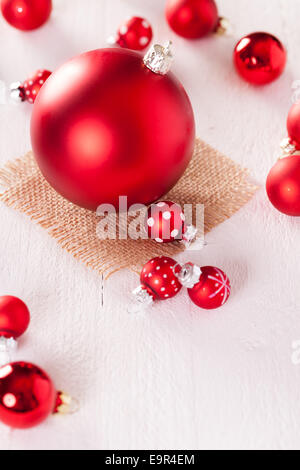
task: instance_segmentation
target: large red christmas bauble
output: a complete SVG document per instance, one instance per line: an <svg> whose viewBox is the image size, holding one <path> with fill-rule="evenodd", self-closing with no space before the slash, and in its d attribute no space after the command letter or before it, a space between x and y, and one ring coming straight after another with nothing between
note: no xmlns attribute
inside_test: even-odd
<svg viewBox="0 0 300 470"><path fill-rule="evenodd" d="M280 41L271 34L262 32L256 32L243 37L237 44L234 50L234 60L235 66L238 72L243 79L252 84L259 85L263 85L271 82L278 78L283 72L286 62L286 50Z"/></svg>
<svg viewBox="0 0 300 470"><path fill-rule="evenodd" d="M18 298L11 296L0 296L0 336L3 336L7 338L17 338L23 334L28 327L30 320L30 314L28 309L24 302Z"/></svg>
<svg viewBox="0 0 300 470"><path fill-rule="evenodd" d="M145 264L141 272L140 279L142 288L147 290L148 294L152 296L154 300L166 300L173 297L178 294L182 287L176 275L180 270L181 268L175 260L169 257L161 256L152 259Z"/></svg>
<svg viewBox="0 0 300 470"><path fill-rule="evenodd" d="M300 216L300 155L292 155L279 159L270 171L267 178L266 187L268 196L272 204L281 212L287 215L294 216Z"/></svg>
<svg viewBox="0 0 300 470"><path fill-rule="evenodd" d="M172 74L160 75L153 72L145 66L140 53L118 48L110 48L87 52L69 61L52 74L40 91L34 106L31 124L32 145L37 162L46 179L63 196L77 205L93 210L103 203L111 203L118 209L118 196L128 196L128 205L135 203L149 204L170 190L184 172L192 156L194 145L195 131L193 111L187 95L182 86Z"/></svg>
<svg viewBox="0 0 300 470"><path fill-rule="evenodd" d="M0 421L14 428L29 428L37 425L46 419L49 414L53 412L56 402L56 391L51 380L45 372L36 366L32 364L24 362L18 362L4 365L0 370Z"/></svg>
<svg viewBox="0 0 300 470"><path fill-rule="evenodd" d="M32 30L37 28L44 24L50 16L52 8L52 0L1 0L1 7L2 13L7 22L14 27L21 30Z"/></svg>
<svg viewBox="0 0 300 470"><path fill-rule="evenodd" d="M168 0L166 6L166 18L171 28L179 35L185 38L192 39L200 38L216 30L219 22L218 10L214 0Z"/></svg>
<svg viewBox="0 0 300 470"><path fill-rule="evenodd" d="M221 307L229 298L231 290L230 282L226 274L221 270L215 267L210 266L201 267L201 274L199 282L192 288L188 288L188 293L192 301L198 306L204 309L215 309Z"/></svg>
<svg viewBox="0 0 300 470"><path fill-rule="evenodd" d="M295 103L291 108L288 115L287 122L287 128L289 137L291 141L291 143L295 145L296 149L300 150L300 105L299 103Z"/></svg>

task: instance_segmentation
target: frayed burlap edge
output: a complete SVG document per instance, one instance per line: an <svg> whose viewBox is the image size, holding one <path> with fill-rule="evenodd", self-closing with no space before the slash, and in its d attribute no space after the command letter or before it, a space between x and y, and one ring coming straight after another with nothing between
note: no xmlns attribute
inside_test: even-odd
<svg viewBox="0 0 300 470"><path fill-rule="evenodd" d="M185 249L181 242L162 244L149 240L102 240L97 237L96 230L99 217L94 213L78 207L67 201L55 192L44 179L35 162L32 151L23 157L7 163L0 171L0 184L4 190L0 198L7 206L24 213L46 230L62 247L87 266L108 277L113 273L124 268L131 268L139 266L155 256L162 255L173 256ZM205 233L230 217L250 200L257 188L249 179L248 171L242 168L231 160L202 141L197 139L193 158L186 172L174 188L164 198L182 204L204 204L205 210L204 229Z"/></svg>

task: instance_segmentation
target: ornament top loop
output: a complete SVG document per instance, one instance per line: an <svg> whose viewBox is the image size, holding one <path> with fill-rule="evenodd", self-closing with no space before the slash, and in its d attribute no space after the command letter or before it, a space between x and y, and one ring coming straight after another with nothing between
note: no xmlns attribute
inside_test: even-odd
<svg viewBox="0 0 300 470"><path fill-rule="evenodd" d="M233 29L232 25L228 19L224 17L219 17L218 23L217 27L215 31L215 34L222 36L232 37L233 35Z"/></svg>
<svg viewBox="0 0 300 470"><path fill-rule="evenodd" d="M297 150L296 147L292 141L291 138L287 137L288 138L285 138L281 141L280 146L283 152L283 157L285 157L296 153Z"/></svg>
<svg viewBox="0 0 300 470"><path fill-rule="evenodd" d="M18 103L21 102L25 101L25 95L23 87L21 82L15 82L10 85L10 96L12 100Z"/></svg>
<svg viewBox="0 0 300 470"><path fill-rule="evenodd" d="M147 290L143 285L141 285L134 289L132 293L133 297L133 301L131 303L128 307L127 310L129 314L139 314L144 313L147 309L149 307L152 305L154 300L153 297Z"/></svg>
<svg viewBox="0 0 300 470"><path fill-rule="evenodd" d="M166 75L170 69L172 65L173 59L173 55L171 49L172 42L168 40L168 43L164 46L157 44L153 45L148 51L144 57L143 61L146 67L150 69L153 72L160 75Z"/></svg>
<svg viewBox="0 0 300 470"><path fill-rule="evenodd" d="M57 392L55 408L54 409L53 414L72 414L76 413L79 409L79 404L78 400L73 397L62 391Z"/></svg>
<svg viewBox="0 0 300 470"><path fill-rule="evenodd" d="M174 273L182 285L183 286L187 288L192 288L199 282L202 272L200 268L192 263L187 263L182 266L180 272L176 273L175 269L178 264L174 266Z"/></svg>
<svg viewBox="0 0 300 470"><path fill-rule="evenodd" d="M0 336L0 367L1 367L6 364L8 364L11 360L11 352L17 349L17 342L13 337L7 338L3 336Z"/></svg>

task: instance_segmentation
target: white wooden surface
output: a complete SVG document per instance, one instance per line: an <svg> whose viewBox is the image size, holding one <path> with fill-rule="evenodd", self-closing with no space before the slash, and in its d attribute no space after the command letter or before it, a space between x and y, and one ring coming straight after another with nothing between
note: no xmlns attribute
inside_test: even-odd
<svg viewBox="0 0 300 470"><path fill-rule="evenodd" d="M214 264L224 269L230 276L233 286L233 296L223 309L208 313L192 305L184 293L170 301L156 306L148 317L138 319L128 316L125 309L130 291L138 284L138 278L127 271L117 274L102 286L100 279L60 249L46 233L23 216L0 205L0 293L20 296L29 304L32 314L32 323L15 357L35 362L48 371L57 385L77 397L82 405L78 414L66 417L52 417L40 427L25 431L11 430L0 425L0 449L215 449L287 449L300 447L300 366L292 365L292 341L300 339L300 291L299 287L300 221L283 216L273 210L262 189L251 202L235 216L207 236L208 246L203 252L192 252L188 257L201 265ZM235 27L234 38L213 37L196 42L188 42L172 34L163 18L164 0L54 0L54 11L50 22L40 30L25 34L11 28L0 18L0 79L8 83L24 78L39 67L54 69L68 58L86 50L103 46L105 39L125 16L136 14L144 15L153 24L157 40L173 39L176 52L175 70L191 96L197 120L198 135L251 170L254 177L263 185L267 172L278 155L278 143L285 134L285 119L291 103L293 81L300 78L300 39L299 26L300 4L298 0L219 0L220 12L230 18ZM231 57L234 44L243 34L265 29L279 36L288 49L289 59L285 75L271 86L254 88L241 81L234 72ZM31 106L0 104L0 163L21 155L30 148L29 129Z"/></svg>

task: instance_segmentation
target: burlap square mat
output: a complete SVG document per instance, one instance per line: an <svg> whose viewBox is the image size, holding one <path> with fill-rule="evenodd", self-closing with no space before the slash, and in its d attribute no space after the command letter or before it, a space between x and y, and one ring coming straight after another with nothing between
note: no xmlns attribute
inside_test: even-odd
<svg viewBox="0 0 300 470"><path fill-rule="evenodd" d="M99 221L97 214L78 207L67 201L52 189L41 174L35 162L32 152L28 152L25 156L7 164L0 171L0 184L3 190L0 198L6 205L26 214L46 230L59 244L76 258L106 277L119 269L138 266L143 264L153 257L163 254L171 257L185 249L181 242L162 244L149 240L121 240L99 239L96 232L96 228ZM204 204L205 212L204 231L207 232L231 216L250 200L257 188L249 179L248 171L242 168L227 157L217 151L201 140L197 139L193 158L187 170L179 182L164 198L182 204Z"/></svg>

